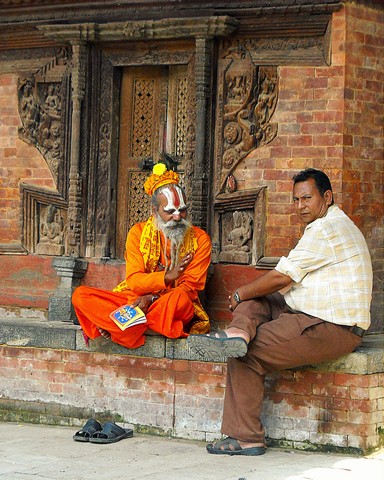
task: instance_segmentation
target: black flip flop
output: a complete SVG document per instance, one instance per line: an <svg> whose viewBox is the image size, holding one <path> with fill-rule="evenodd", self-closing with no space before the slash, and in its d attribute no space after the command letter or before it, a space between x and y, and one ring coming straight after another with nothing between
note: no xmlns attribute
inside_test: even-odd
<svg viewBox="0 0 384 480"><path fill-rule="evenodd" d="M106 422L103 426L102 430L96 432L91 436L89 440L91 443L106 444L114 443L119 441L125 438L129 438L133 436L133 429L126 429L119 426L114 423L110 422Z"/></svg>
<svg viewBox="0 0 384 480"><path fill-rule="evenodd" d="M189 335L187 339L187 343L191 351L208 361L222 361L229 357L241 357L246 355L248 347L247 343L242 337L228 337L224 331L219 332L208 335Z"/></svg>
<svg viewBox="0 0 384 480"><path fill-rule="evenodd" d="M82 429L78 431L74 436L73 434L73 439L76 441L84 442L88 442L91 436L98 431L99 431L103 430L101 425L98 421L93 419L89 419L82 428Z"/></svg>

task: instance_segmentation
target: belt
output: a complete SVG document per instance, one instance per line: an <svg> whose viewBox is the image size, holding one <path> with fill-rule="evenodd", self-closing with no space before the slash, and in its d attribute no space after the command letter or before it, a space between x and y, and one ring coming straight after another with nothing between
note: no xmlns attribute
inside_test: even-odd
<svg viewBox="0 0 384 480"><path fill-rule="evenodd" d="M346 326L351 332L360 337L363 337L365 335L366 331L367 330L362 329L361 327L355 326L350 327Z"/></svg>

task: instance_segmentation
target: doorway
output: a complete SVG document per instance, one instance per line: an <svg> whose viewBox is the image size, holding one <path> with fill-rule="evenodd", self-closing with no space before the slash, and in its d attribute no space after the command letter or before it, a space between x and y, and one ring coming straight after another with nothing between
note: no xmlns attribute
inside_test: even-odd
<svg viewBox="0 0 384 480"><path fill-rule="evenodd" d="M185 160L188 103L188 85L187 65L167 66L127 67L123 68L120 104L119 156L118 167L116 240L116 258L124 259L126 236L129 229L137 222L145 221L151 213L150 198L144 193L143 184L150 172L142 168L146 160L158 161L164 152L176 157L179 162L178 171L182 174Z"/></svg>

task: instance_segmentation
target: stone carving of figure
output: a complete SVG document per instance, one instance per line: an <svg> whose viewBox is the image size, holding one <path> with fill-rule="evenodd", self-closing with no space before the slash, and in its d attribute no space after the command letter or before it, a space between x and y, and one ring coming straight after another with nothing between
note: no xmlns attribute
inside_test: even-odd
<svg viewBox="0 0 384 480"><path fill-rule="evenodd" d="M39 112L38 107L33 94L33 88L32 83L28 80L25 84L23 88L23 93L20 102L20 115L23 123L24 129L27 132L33 137L35 133L37 125L37 121Z"/></svg>
<svg viewBox="0 0 384 480"><path fill-rule="evenodd" d="M46 95L45 102L45 108L50 114L54 116L60 113L61 109L61 104L60 99L57 93L56 94L56 89L54 85L50 84L48 88L47 97Z"/></svg>
<svg viewBox="0 0 384 480"><path fill-rule="evenodd" d="M48 243L52 244L61 245L63 240L64 228L64 222L59 209L51 205L47 209L46 219L41 223L40 232L40 243Z"/></svg>
<svg viewBox="0 0 384 480"><path fill-rule="evenodd" d="M260 125L264 125L269 119L270 115L270 111L274 105L276 99L276 95L274 92L275 86L272 80L266 76L265 77L262 84L261 92L258 97L258 102L255 107L254 112L256 123Z"/></svg>
<svg viewBox="0 0 384 480"><path fill-rule="evenodd" d="M249 252L250 249L247 243L252 237L252 217L245 212L239 211L234 211L233 214L233 223L234 227L229 233L227 239L229 243L225 249L234 251L243 252Z"/></svg>

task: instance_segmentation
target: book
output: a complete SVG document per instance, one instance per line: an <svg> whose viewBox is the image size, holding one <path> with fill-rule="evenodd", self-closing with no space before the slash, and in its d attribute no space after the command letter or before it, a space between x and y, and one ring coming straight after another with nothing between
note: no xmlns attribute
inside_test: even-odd
<svg viewBox="0 0 384 480"><path fill-rule="evenodd" d="M122 331L126 329L133 326L144 323L147 321L146 317L143 311L138 307L133 307L129 305L123 305L110 313L110 317Z"/></svg>

